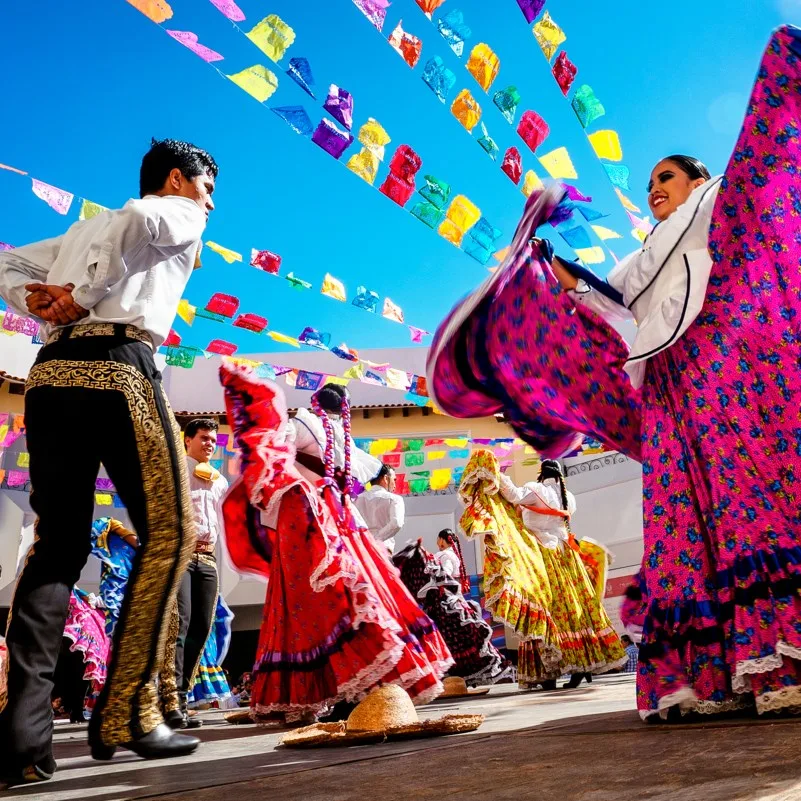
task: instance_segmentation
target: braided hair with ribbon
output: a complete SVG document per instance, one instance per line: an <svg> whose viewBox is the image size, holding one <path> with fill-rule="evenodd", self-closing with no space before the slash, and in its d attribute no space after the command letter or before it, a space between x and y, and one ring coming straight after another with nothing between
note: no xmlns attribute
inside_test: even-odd
<svg viewBox="0 0 801 801"><path fill-rule="evenodd" d="M324 430L326 439L323 460L325 468L325 477L331 484L336 486L336 478L335 437L333 425L329 415L333 414L341 416L344 434L344 483L343 496L352 497L354 484L351 467L351 419L349 402L347 390L339 385L330 385L324 387L314 394L311 399L311 409L320 419Z"/></svg>
<svg viewBox="0 0 801 801"><path fill-rule="evenodd" d="M460 561L459 576L460 585L463 593L470 593L470 581L465 568L464 562L464 558L458 537L452 529L442 529L438 535L438 540L444 541L449 547L453 547L457 553Z"/></svg>

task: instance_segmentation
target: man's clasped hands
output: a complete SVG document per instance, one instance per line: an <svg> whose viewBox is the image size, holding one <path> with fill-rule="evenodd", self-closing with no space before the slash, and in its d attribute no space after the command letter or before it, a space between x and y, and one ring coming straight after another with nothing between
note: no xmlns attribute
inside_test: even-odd
<svg viewBox="0 0 801 801"><path fill-rule="evenodd" d="M25 300L29 313L51 325L67 325L88 316L89 311L78 304L72 296L73 284L63 286L38 283L29 283L24 288L29 292Z"/></svg>

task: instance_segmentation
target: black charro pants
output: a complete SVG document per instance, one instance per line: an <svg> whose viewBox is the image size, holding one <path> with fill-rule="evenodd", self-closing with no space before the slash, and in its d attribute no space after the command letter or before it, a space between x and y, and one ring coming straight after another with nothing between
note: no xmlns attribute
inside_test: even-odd
<svg viewBox="0 0 801 801"><path fill-rule="evenodd" d="M95 484L101 462L105 466L140 539L115 635L107 679L93 714L91 735L107 745L125 743L154 729L162 720L156 701L154 677L163 655L170 604L174 603L179 581L194 550L195 538L184 455L178 430L150 350L137 328L98 323L63 330L58 340L42 348L26 383L25 418L32 490L31 505L38 516L34 540L17 583L8 624L8 693L0 719L0 762L6 768L24 767L51 754L52 718L50 695L71 592L91 551L90 531L93 519Z"/></svg>
<svg viewBox="0 0 801 801"><path fill-rule="evenodd" d="M219 588L217 567L213 556L205 554L195 554L191 559L179 586L178 599L179 628L175 651L175 668L178 691L182 701L192 688L194 677L214 621Z"/></svg>

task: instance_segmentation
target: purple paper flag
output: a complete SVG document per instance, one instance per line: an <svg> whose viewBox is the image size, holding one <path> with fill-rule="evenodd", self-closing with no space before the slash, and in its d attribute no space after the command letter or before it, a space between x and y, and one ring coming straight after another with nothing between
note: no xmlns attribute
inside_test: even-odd
<svg viewBox="0 0 801 801"><path fill-rule="evenodd" d="M1 242L0 243L0 251L6 251L13 250L14 246L7 243Z"/></svg>
<svg viewBox="0 0 801 801"><path fill-rule="evenodd" d="M333 117L343 125L350 131L352 127L353 119L353 97L348 91L331 83L327 98L324 104L324 109Z"/></svg>
<svg viewBox="0 0 801 801"><path fill-rule="evenodd" d="M316 391L321 385L324 378L323 374L305 371L300 370L298 373L295 384L295 388L301 390Z"/></svg>
<svg viewBox="0 0 801 801"><path fill-rule="evenodd" d="M323 118L312 136L312 140L320 147L336 159L339 159L353 141L353 136L346 132L342 131L333 123L327 119Z"/></svg>
<svg viewBox="0 0 801 801"><path fill-rule="evenodd" d="M223 56L217 52L198 43L198 37L194 32L184 31L167 30L166 32L173 38L189 49L208 63L223 60Z"/></svg>
<svg viewBox="0 0 801 801"><path fill-rule="evenodd" d="M209 0L213 5L230 20L236 22L240 22L245 20L245 15L233 0Z"/></svg>
<svg viewBox="0 0 801 801"><path fill-rule="evenodd" d="M358 7L367 18L374 25L378 31L382 30L386 18L387 10L390 4L389 0L353 0L354 4Z"/></svg>
<svg viewBox="0 0 801 801"><path fill-rule="evenodd" d="M533 22L540 14L545 5L546 0L518 0L518 4L528 23Z"/></svg>
<svg viewBox="0 0 801 801"><path fill-rule="evenodd" d="M32 190L35 195L46 202L49 206L59 213L64 215L68 212L74 197L72 193L67 192L56 187L45 183L34 178L32 181Z"/></svg>
<svg viewBox="0 0 801 801"><path fill-rule="evenodd" d="M219 448L226 449L228 445L229 439L229 434L219 434L217 438L217 445Z"/></svg>
<svg viewBox="0 0 801 801"><path fill-rule="evenodd" d="M100 477L96 479L96 490L114 492L114 485L110 479Z"/></svg>
<svg viewBox="0 0 801 801"><path fill-rule="evenodd" d="M570 184L562 183L561 185L567 192L567 197L571 200L579 202L592 202L592 197L583 195L580 190Z"/></svg>

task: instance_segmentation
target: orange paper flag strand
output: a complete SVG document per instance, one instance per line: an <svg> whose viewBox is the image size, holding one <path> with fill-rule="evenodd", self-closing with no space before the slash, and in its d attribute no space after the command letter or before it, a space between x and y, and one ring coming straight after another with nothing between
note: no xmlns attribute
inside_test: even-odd
<svg viewBox="0 0 801 801"><path fill-rule="evenodd" d="M173 17L173 11L170 5L164 0L127 0L131 5L154 22L160 24Z"/></svg>

